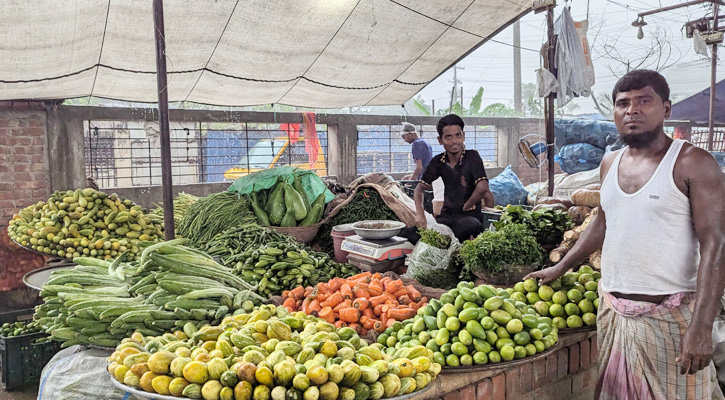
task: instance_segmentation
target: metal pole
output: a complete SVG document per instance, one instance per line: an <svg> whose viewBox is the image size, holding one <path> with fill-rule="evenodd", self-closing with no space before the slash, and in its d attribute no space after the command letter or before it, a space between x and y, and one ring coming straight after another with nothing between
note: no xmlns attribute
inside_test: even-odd
<svg viewBox="0 0 725 400"><path fill-rule="evenodd" d="M554 169L555 167L554 160L554 94L553 93L548 96L546 103L546 123L545 125L546 131L548 170L548 195L553 197L554 183ZM554 5L550 5L547 10L548 57L549 63L548 68L551 72L553 68L553 62L555 51L553 44L554 30Z"/></svg>
<svg viewBox="0 0 725 400"><path fill-rule="evenodd" d="M518 112L523 112L522 101L522 95L521 91L522 87L521 64L520 31L520 21L516 21L513 26L513 40L514 46L513 50L514 56L513 62L514 74L514 110Z"/></svg>
<svg viewBox="0 0 725 400"><path fill-rule="evenodd" d="M714 43L712 46L711 75L711 83L709 105L709 133L707 143L707 151L713 151L714 131L714 119L715 109L716 87L717 53L718 43ZM718 31L718 20L719 4L714 2L714 8L713 31Z"/></svg>
<svg viewBox="0 0 725 400"><path fill-rule="evenodd" d="M168 115L168 101L167 78L164 19L163 10L163 0L153 0L153 10L155 30L155 38L159 116L162 172L163 198L165 240L172 240L175 236L175 231L173 213L172 168L171 164L170 135Z"/></svg>

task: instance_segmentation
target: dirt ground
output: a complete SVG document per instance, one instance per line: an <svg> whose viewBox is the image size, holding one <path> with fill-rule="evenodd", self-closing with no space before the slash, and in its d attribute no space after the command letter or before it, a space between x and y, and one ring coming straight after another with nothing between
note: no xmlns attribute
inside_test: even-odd
<svg viewBox="0 0 725 400"><path fill-rule="evenodd" d="M23 388L8 392L0 388L0 400L32 400L37 398L38 392L38 385L37 384L33 385L29 385Z"/></svg>

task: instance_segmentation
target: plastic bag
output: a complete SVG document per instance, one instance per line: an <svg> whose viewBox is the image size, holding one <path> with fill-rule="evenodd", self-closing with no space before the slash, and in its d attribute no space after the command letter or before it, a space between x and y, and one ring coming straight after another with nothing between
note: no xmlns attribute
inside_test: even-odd
<svg viewBox="0 0 725 400"><path fill-rule="evenodd" d="M300 169L295 167L285 166L265 170L246 175L239 178L228 188L228 191L243 194L247 194L252 192L270 188L277 182L277 177L282 176L290 185L293 180L293 175L298 175L301 179L302 185L310 198L310 202L322 193L325 192L325 204L335 198L334 194L328 189L324 181L312 171Z"/></svg>
<svg viewBox="0 0 725 400"><path fill-rule="evenodd" d="M554 29L557 35L557 39L555 59L555 66L557 70L557 79L559 83L557 90L557 107L560 108L564 106L576 96L589 96L591 92L591 88L590 79L587 73L587 65L580 37L576 29L575 23L572 18L568 9L565 6L560 16L555 22Z"/></svg>
<svg viewBox="0 0 725 400"><path fill-rule="evenodd" d="M386 188L393 196L397 198L411 210L415 213L416 209L414 200L403 191L397 183L394 185L390 185ZM434 229L444 235L452 237L453 233L451 228L445 225L437 223L433 215L425 211L427 225L425 226L430 229Z"/></svg>
<svg viewBox="0 0 725 400"><path fill-rule="evenodd" d="M594 169L573 174L567 176L555 185L553 193L554 197L563 197L567 198L571 196L572 193L589 185L600 183L600 168L598 167Z"/></svg>
<svg viewBox="0 0 725 400"><path fill-rule="evenodd" d="M567 173L572 174L579 172L593 170L599 166L604 155L604 150L587 143L577 143L562 147L559 153L558 158L561 170Z"/></svg>
<svg viewBox="0 0 725 400"><path fill-rule="evenodd" d="M458 277L456 272L451 266L453 255L458 249L460 245L456 238L451 236L451 246L446 250L433 247L422 241L418 241L413 250L406 261L408 267L405 276L414 279L425 286L437 288L447 288L455 286L458 281Z"/></svg>
<svg viewBox="0 0 725 400"><path fill-rule="evenodd" d="M527 199L528 193L519 179L509 165L498 175L489 181L489 188L494 196L494 200L495 205L505 206L509 204L516 205L523 204L527 204Z"/></svg>
<svg viewBox="0 0 725 400"><path fill-rule="evenodd" d="M114 400L143 400L148 398L131 395L113 385L111 375L106 371L107 359L111 352L97 349L81 350L81 346L72 346L57 353L42 370L37 400L95 400L99 399Z"/></svg>
<svg viewBox="0 0 725 400"><path fill-rule="evenodd" d="M567 145L578 143L587 143L604 150L608 144L611 144L618 139L619 135L616 126L613 122L607 121L568 119L557 119L555 122L555 145L560 149Z"/></svg>

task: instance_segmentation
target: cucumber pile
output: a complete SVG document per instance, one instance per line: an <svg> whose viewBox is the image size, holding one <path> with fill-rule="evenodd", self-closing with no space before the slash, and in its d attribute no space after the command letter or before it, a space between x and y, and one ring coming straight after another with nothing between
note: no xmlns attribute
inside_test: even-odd
<svg viewBox="0 0 725 400"><path fill-rule="evenodd" d="M256 287L250 285L204 253L181 245L186 239L177 240L155 244L145 249L137 266L124 263L121 256L112 262L85 257L75 258L76 268L54 271L40 293L45 303L36 307L35 320L55 340L63 341L63 348L75 344L89 344L111 348L135 331L147 335L160 335L169 330L190 323L197 325L218 324L223 318L236 312L250 311L265 300L255 293Z"/></svg>
<svg viewBox="0 0 725 400"><path fill-rule="evenodd" d="M259 225L266 226L294 227L299 226L308 226L320 222L324 211L325 197L323 192L311 202L302 185L301 178L295 174L293 183L289 184L280 176L272 188L250 193L248 198Z"/></svg>
<svg viewBox="0 0 725 400"><path fill-rule="evenodd" d="M551 318L539 316L534 308L525 303L514 301L511 297L509 290L499 289L486 285L475 287L472 282L460 282L457 287L442 295L440 300L432 299L427 306L418 309L418 316L387 328L377 339L379 343L392 347L402 347L422 345L434 352L433 358L434 362L451 367L490 364L520 359L540 353L556 344L558 340L558 329L552 325Z"/></svg>
<svg viewBox="0 0 725 400"><path fill-rule="evenodd" d="M141 248L140 243L146 241L158 242L162 237L162 223L145 214L145 210L128 199L121 199L115 193L111 195L89 188L72 191L55 191L46 202L39 202L20 211L9 223L8 234L16 242L23 246L48 255L70 259L83 256L105 259L113 258L128 250L128 259L136 259L140 254Z"/></svg>

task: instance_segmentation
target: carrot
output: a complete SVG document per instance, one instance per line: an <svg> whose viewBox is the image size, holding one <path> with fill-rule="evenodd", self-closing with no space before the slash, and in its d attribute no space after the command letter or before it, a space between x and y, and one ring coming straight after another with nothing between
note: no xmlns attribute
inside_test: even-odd
<svg viewBox="0 0 725 400"><path fill-rule="evenodd" d="M309 310L309 304L311 303L312 299L313 298L307 297L302 303L300 310L306 314L309 314L308 308Z"/></svg>
<svg viewBox="0 0 725 400"><path fill-rule="evenodd" d="M313 288L308 286L304 291L304 297L308 297L312 295L314 289Z"/></svg>
<svg viewBox="0 0 725 400"><path fill-rule="evenodd" d="M360 310L366 309L369 307L370 303L368 299L366 298L357 298L352 302L352 306Z"/></svg>
<svg viewBox="0 0 725 400"><path fill-rule="evenodd" d="M385 326L381 321L377 320L373 322L375 323L374 324L373 329L377 332L382 332L385 330Z"/></svg>
<svg viewBox="0 0 725 400"><path fill-rule="evenodd" d="M344 299L353 299L353 293L351 287L347 283L340 285L340 292Z"/></svg>
<svg viewBox="0 0 725 400"><path fill-rule="evenodd" d="M396 319L390 318L386 320L385 325L386 328L392 327L392 325L396 322L398 321L394 320Z"/></svg>
<svg viewBox="0 0 725 400"><path fill-rule="evenodd" d="M383 292L383 285L381 281L379 280L372 280L368 285L366 289L367 289L371 296L378 296L382 294Z"/></svg>
<svg viewBox="0 0 725 400"><path fill-rule="evenodd" d="M394 280L396 281L391 281L386 285L385 286L385 292L393 294L395 293L403 287L403 282L400 280Z"/></svg>
<svg viewBox="0 0 725 400"><path fill-rule="evenodd" d="M415 302L420 302L421 298L421 294L413 285L409 285L405 287L407 288L409 297Z"/></svg>
<svg viewBox="0 0 725 400"><path fill-rule="evenodd" d="M398 308L388 309L387 314L389 319L394 319L399 321L403 321L407 319L412 318L416 315L416 311L409 307L405 308Z"/></svg>
<svg viewBox="0 0 725 400"><path fill-rule="evenodd" d="M323 319L324 320L329 323L334 323L335 320L334 317L332 309L329 307L323 307L318 314L318 317Z"/></svg>
<svg viewBox="0 0 725 400"><path fill-rule="evenodd" d="M398 298L398 301L400 304L409 305L413 302L409 296L407 295L403 295Z"/></svg>
<svg viewBox="0 0 725 400"><path fill-rule="evenodd" d="M378 272L375 273L371 275L372 279L376 279L378 280L382 278L382 274Z"/></svg>
<svg viewBox="0 0 725 400"><path fill-rule="evenodd" d="M319 302L322 307L326 307L328 306L332 308L343 301L343 297L342 296L339 292L336 292L331 294L328 298L323 301Z"/></svg>
<svg viewBox="0 0 725 400"><path fill-rule="evenodd" d="M357 323L353 322L354 323L349 323L348 326L349 327L353 329L359 334L361 331L362 327Z"/></svg>
<svg viewBox="0 0 725 400"><path fill-rule="evenodd" d="M361 316L360 319L360 323L364 329L373 329L374 325L374 320L365 316Z"/></svg>
<svg viewBox="0 0 725 400"><path fill-rule="evenodd" d="M283 302L283 306L290 312L295 311L295 308L296 302L294 298L289 297Z"/></svg>
<svg viewBox="0 0 725 400"><path fill-rule="evenodd" d="M339 311L340 318L341 320L349 323L353 323L359 321L360 317L358 309L357 309L353 307L347 307L349 308L344 308Z"/></svg>
<svg viewBox="0 0 725 400"><path fill-rule="evenodd" d="M358 284L353 287L353 294L355 298L367 298L371 297L368 291L365 287L364 284Z"/></svg>
<svg viewBox="0 0 725 400"><path fill-rule="evenodd" d="M373 314L377 316L380 316L382 313L382 309L384 305L382 304L378 304L380 305L376 305L373 309Z"/></svg>
<svg viewBox="0 0 725 400"><path fill-rule="evenodd" d="M420 301L418 302L411 303L411 308L412 308L417 311L420 307L422 307L427 304L428 300L427 297L422 297Z"/></svg>
<svg viewBox="0 0 725 400"><path fill-rule="evenodd" d="M380 320L385 328L386 326L387 328L387 324L388 318L387 313L382 313L380 316Z"/></svg>
<svg viewBox="0 0 725 400"><path fill-rule="evenodd" d="M375 316L372 308L368 307L369 308L366 308L361 311L362 315L372 319L375 319Z"/></svg>
<svg viewBox="0 0 725 400"><path fill-rule="evenodd" d="M308 314L317 316L316 315L318 314L322 307L320 303L315 299L313 299L310 303L308 307Z"/></svg>
<svg viewBox="0 0 725 400"><path fill-rule="evenodd" d="M333 306L333 311L338 312L341 310L339 309L347 308L352 306L352 301L347 299L345 300L334 307Z"/></svg>
<svg viewBox="0 0 725 400"><path fill-rule="evenodd" d="M329 282L328 283L327 288L329 293L337 292L340 288L342 283L338 277L334 278Z"/></svg>
<svg viewBox="0 0 725 400"><path fill-rule="evenodd" d="M376 296L369 299L369 302L372 307L374 307L380 304L386 303L384 302L389 299L387 295L379 295L381 296Z"/></svg>
<svg viewBox="0 0 725 400"><path fill-rule="evenodd" d="M344 321L340 320L336 320L333 325L337 328L339 328L346 327L347 325Z"/></svg>
<svg viewBox="0 0 725 400"><path fill-rule="evenodd" d="M304 293L305 289L303 286L299 286L288 292L290 293L288 295L296 300L302 299L304 297Z"/></svg>
<svg viewBox="0 0 725 400"><path fill-rule="evenodd" d="M282 293L282 297L285 298L289 297L289 295L290 291L288 290L284 290Z"/></svg>
<svg viewBox="0 0 725 400"><path fill-rule="evenodd" d="M404 287L392 294L393 297L397 299L403 296L409 295L408 294L408 290Z"/></svg>

